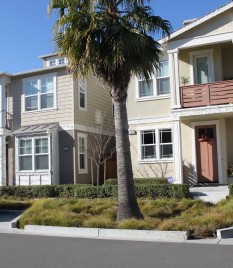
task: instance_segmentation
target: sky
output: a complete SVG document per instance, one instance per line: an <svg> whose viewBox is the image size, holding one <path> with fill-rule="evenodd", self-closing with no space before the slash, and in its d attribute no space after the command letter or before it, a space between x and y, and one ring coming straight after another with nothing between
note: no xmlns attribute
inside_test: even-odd
<svg viewBox="0 0 233 268"><path fill-rule="evenodd" d="M42 67L42 61L38 57L42 55L53 53L55 50L55 45L52 40L53 36L53 25L55 21L56 13L49 18L47 11L47 7L49 0L1 0L0 31L0 72L2 71L10 73L15 73L40 68ZM181 27L184 20L201 17L202 16L229 2L228 0L151 0L150 2L155 14L161 16L162 18L170 21L174 30L175 30Z"/></svg>

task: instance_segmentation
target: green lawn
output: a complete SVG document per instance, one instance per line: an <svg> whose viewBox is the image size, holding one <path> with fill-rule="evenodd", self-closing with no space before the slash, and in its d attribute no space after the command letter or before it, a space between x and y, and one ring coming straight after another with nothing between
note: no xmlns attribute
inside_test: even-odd
<svg viewBox="0 0 233 268"><path fill-rule="evenodd" d="M156 200L148 199L138 199L139 205L144 216L144 220L138 220L132 219L119 222L116 221L117 203L117 199L59 199L42 199L31 202L31 207L25 211L20 220L20 227L23 228L26 224L58 226L81 227L88 227L130 229L159 230L179 230L188 231L189 237L197 238L214 237L217 229L233 226L233 198L226 200L220 202L216 205L205 203L200 200L183 199L179 201L172 199L161 198Z"/></svg>

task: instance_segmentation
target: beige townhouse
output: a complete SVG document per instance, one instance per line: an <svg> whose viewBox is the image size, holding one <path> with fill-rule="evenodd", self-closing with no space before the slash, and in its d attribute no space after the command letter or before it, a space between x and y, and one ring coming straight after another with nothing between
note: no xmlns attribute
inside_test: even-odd
<svg viewBox="0 0 233 268"><path fill-rule="evenodd" d="M91 165L87 152L89 133L99 133L101 127L101 134L105 135L104 115L112 119L112 103L107 89L94 75L86 78L76 78L67 72L67 58L52 54L40 56L44 66L39 69L12 74L0 73L0 109L1 113L0 124L0 185L37 185L75 183L91 183L93 178L97 178L95 165Z"/></svg>
<svg viewBox="0 0 233 268"><path fill-rule="evenodd" d="M202 184L209 183L226 184L232 181L227 171L233 163L233 148L232 144L233 126L233 1L231 1L208 14L196 19L185 21L183 27L174 32L170 36L159 41L163 47L163 52L161 56L161 65L155 76L152 76L150 82L146 83L143 77L132 77L129 91L128 106L131 148L134 172L135 177L148 177L162 176L169 177L173 183L179 183Z"/></svg>

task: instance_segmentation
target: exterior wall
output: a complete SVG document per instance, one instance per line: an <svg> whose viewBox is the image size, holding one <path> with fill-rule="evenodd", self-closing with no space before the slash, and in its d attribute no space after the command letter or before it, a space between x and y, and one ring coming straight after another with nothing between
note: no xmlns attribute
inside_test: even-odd
<svg viewBox="0 0 233 268"><path fill-rule="evenodd" d="M127 104L128 116L129 120L135 119L146 118L151 118L161 116L166 116L170 115L170 109L171 101L169 96L164 97L160 97L143 100L137 100L137 96L138 82L137 78L134 75L131 80L129 85L128 94Z"/></svg>
<svg viewBox="0 0 233 268"><path fill-rule="evenodd" d="M59 131L59 154L60 184L71 184L75 183L75 172L74 174L75 168L75 159L74 154L75 150L75 146L74 137L75 139L74 131L61 131L63 130Z"/></svg>
<svg viewBox="0 0 233 268"><path fill-rule="evenodd" d="M232 143L233 139L233 118L227 118L226 121L226 132L227 140L226 138L227 142L227 167L231 166L233 163L233 141Z"/></svg>
<svg viewBox="0 0 233 268"><path fill-rule="evenodd" d="M8 164L8 175L7 173L8 183L9 185L13 185L14 184L15 176L15 141L14 137L10 137L10 136L6 139L8 139L8 160L7 158Z"/></svg>
<svg viewBox="0 0 233 268"><path fill-rule="evenodd" d="M207 46L201 46L201 47L183 50L180 50L179 55L179 63L180 81L180 85L183 86L181 79L181 77L183 77L188 78L189 82L189 83L185 84L187 85L191 84L191 80L190 75L191 77L190 70L190 57L189 53L191 52L204 50L209 49L213 49L214 72L215 77L215 81L221 81L224 79L223 75L222 56L222 52L221 45L215 45L211 46L205 45ZM228 61L227 60L229 66L230 63L228 59ZM225 66L225 61L224 64Z"/></svg>
<svg viewBox="0 0 233 268"><path fill-rule="evenodd" d="M87 109L83 110L79 108L78 82L78 80L75 81L74 86L74 96L75 124L84 126L95 127L101 124L101 119L105 114L112 116L112 103L108 88L102 84L103 83L94 76L90 76L86 78L87 90Z"/></svg>
<svg viewBox="0 0 233 268"><path fill-rule="evenodd" d="M42 74L57 73L57 86L56 90L57 98L57 109L37 111L23 112L23 89L22 78L28 78L33 77L38 75L42 75L41 73L37 74L21 76L14 78L10 86L9 95L9 112L14 115L13 120L13 128L16 129L22 126L36 124L41 124L48 123L57 122L61 125L67 124L72 124L73 120L73 79L71 75L66 74L66 70L65 69L50 70L50 73L46 68L44 73ZM22 101L19 104L19 98Z"/></svg>
<svg viewBox="0 0 233 268"><path fill-rule="evenodd" d="M231 44L224 44L226 45L222 45L222 56L223 74L223 78L224 80L231 79L233 78L233 45Z"/></svg>
<svg viewBox="0 0 233 268"><path fill-rule="evenodd" d="M174 40L184 39L189 38L193 38L199 36L208 36L220 34L225 33L232 31L233 25L232 18L233 14L233 10L229 10L215 17L184 33L173 39Z"/></svg>
<svg viewBox="0 0 233 268"><path fill-rule="evenodd" d="M196 174L196 156L195 133L195 124L200 125L205 124L209 125L212 124L216 124L217 140L218 167L219 177L219 184L227 184L227 151L229 153L227 147L226 137L230 132L226 135L226 131L228 127L228 122L224 120L226 119L221 117L210 118L202 117L198 119L192 119L182 120L181 129L181 141L182 147L183 165L184 181L193 184L197 183Z"/></svg>
<svg viewBox="0 0 233 268"><path fill-rule="evenodd" d="M140 157L140 130L149 129L168 128L172 128L172 122L163 122L159 123L143 124L130 125L129 130L134 130L137 132L134 134L129 136L130 140L131 150L131 157L132 161L133 173L134 178L156 178L163 177L161 176L167 177L171 176L174 177L174 168L173 159L169 160L153 160L149 161L141 160ZM176 141L173 141L173 145L174 143ZM174 156L174 151L173 154Z"/></svg>

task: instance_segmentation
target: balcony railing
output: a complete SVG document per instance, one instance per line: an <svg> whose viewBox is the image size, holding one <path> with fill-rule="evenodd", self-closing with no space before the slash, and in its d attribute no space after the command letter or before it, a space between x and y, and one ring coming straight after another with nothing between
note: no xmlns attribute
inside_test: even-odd
<svg viewBox="0 0 233 268"><path fill-rule="evenodd" d="M181 96L181 104L182 108L198 107L205 106L217 105L233 103L233 80L226 80L228 81L223 81L205 84L201 84L186 86L184 86L180 88Z"/></svg>

